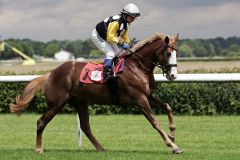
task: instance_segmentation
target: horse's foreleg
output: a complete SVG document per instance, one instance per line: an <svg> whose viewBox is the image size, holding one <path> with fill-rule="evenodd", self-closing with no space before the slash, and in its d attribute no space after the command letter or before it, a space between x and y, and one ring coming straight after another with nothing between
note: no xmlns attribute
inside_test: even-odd
<svg viewBox="0 0 240 160"><path fill-rule="evenodd" d="M86 101L86 103L84 102L85 103L81 103L81 104L79 107L75 107L76 110L78 114L80 121L80 126L82 130L94 146L95 147L97 151L104 151L104 148L102 146L97 140L94 136L91 131L89 120L88 106Z"/></svg>
<svg viewBox="0 0 240 160"><path fill-rule="evenodd" d="M175 135L176 125L173 119L173 116L172 109L168 103L164 103L160 101L153 97L151 97L148 99L151 106L152 107L156 107L158 108L163 107L164 110L167 114L169 122L169 126L170 132L169 138L174 142L175 138Z"/></svg>
<svg viewBox="0 0 240 160"><path fill-rule="evenodd" d="M182 151L177 145L173 143L165 132L162 128L160 124L157 120L153 114L153 113L149 104L148 100L146 96L142 95L142 97L141 95L137 101L136 100L137 104L145 116L152 125L159 133L163 139L165 143L167 146L172 148L173 149L173 153L181 153Z"/></svg>

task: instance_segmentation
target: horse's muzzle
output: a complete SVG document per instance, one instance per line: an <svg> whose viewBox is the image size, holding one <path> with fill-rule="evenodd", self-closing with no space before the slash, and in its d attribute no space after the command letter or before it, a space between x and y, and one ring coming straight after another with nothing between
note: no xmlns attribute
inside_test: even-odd
<svg viewBox="0 0 240 160"><path fill-rule="evenodd" d="M171 81L175 80L177 78L177 74L170 74L172 75L167 75L166 78Z"/></svg>

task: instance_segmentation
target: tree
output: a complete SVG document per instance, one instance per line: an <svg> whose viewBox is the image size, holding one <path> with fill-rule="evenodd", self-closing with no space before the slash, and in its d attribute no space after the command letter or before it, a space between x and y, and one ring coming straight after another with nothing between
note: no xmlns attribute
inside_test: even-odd
<svg viewBox="0 0 240 160"><path fill-rule="evenodd" d="M73 44L74 49L74 53L75 57L82 57L83 53L82 54L83 50L83 41L81 40L77 40L72 42Z"/></svg>
<svg viewBox="0 0 240 160"><path fill-rule="evenodd" d="M240 46L237 44L231 44L227 50L226 48L223 52L223 55L231 57L239 57L240 55Z"/></svg>
<svg viewBox="0 0 240 160"><path fill-rule="evenodd" d="M207 51L203 46L200 45L198 46L195 48L194 49L195 56L196 55L199 57L208 57L209 55Z"/></svg>
<svg viewBox="0 0 240 160"><path fill-rule="evenodd" d="M94 49L93 51L92 49L89 55L90 58L98 58L102 57L103 54L98 50Z"/></svg>
<svg viewBox="0 0 240 160"><path fill-rule="evenodd" d="M32 45L34 50L34 54L41 56L44 54L44 49L46 48L46 44L42 42L35 41L31 43L33 44Z"/></svg>
<svg viewBox="0 0 240 160"><path fill-rule="evenodd" d="M63 49L69 52L74 53L75 53L75 49L74 44L72 41L66 41L64 45L63 44Z"/></svg>
<svg viewBox="0 0 240 160"><path fill-rule="evenodd" d="M20 41L20 43L23 49L22 52L27 55L31 57L32 57L35 51L34 51L32 43L33 43L31 40L27 39L22 39L24 40Z"/></svg>
<svg viewBox="0 0 240 160"><path fill-rule="evenodd" d="M240 51L240 45L238 44L231 44L229 47L230 52L231 51L235 51L236 52Z"/></svg>
<svg viewBox="0 0 240 160"><path fill-rule="evenodd" d="M48 44L44 51L43 55L47 57L54 57L54 54L59 51L61 50L59 49L61 49L59 45L55 43L51 43L49 44Z"/></svg>
<svg viewBox="0 0 240 160"><path fill-rule="evenodd" d="M8 43L19 50L31 57L35 54L40 56L53 57L55 53L59 51L61 48L73 53L75 57L83 57L87 58L90 57L92 58L97 57L101 57L101 54L91 40L92 39L82 40L78 40L72 41L66 40L62 41L54 40L46 43L37 41L33 41L29 39L9 39L4 41ZM224 56L240 56L240 38L236 37L230 37L226 39L219 37L212 39L186 39L178 41L179 55L181 57L203 57ZM7 48L5 50L1 55L1 59L8 59L16 57L20 57L11 50L12 49Z"/></svg>
<svg viewBox="0 0 240 160"><path fill-rule="evenodd" d="M192 55L193 50L186 44L184 44L180 46L179 49L179 56L182 57L191 57Z"/></svg>
<svg viewBox="0 0 240 160"><path fill-rule="evenodd" d="M11 49L7 47L4 48L6 48L4 52L3 53L3 58L5 59L9 59L18 57L22 57L16 53ZM17 39L18 40L11 39L9 40L6 41L6 42L13 47L23 52L24 49L20 42L21 42L21 41Z"/></svg>
<svg viewBox="0 0 240 160"><path fill-rule="evenodd" d="M89 54L92 49L96 49L96 48L92 41L90 40L92 39L87 39L87 40L83 42L83 54Z"/></svg>

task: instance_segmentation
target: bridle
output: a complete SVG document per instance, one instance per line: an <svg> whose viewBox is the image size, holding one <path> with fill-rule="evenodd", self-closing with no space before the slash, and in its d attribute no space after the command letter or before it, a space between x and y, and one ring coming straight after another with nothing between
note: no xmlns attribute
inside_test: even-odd
<svg viewBox="0 0 240 160"><path fill-rule="evenodd" d="M177 64L164 64L164 61L165 63L167 58L168 60L168 54L170 53L166 52L167 48L169 48L173 50L177 51L177 49L168 45L167 45L162 49L161 54L163 51L163 56L164 60L163 58L163 64L161 65L162 69L163 76L165 76L167 73L169 69L169 68L173 67L177 67Z"/></svg>
<svg viewBox="0 0 240 160"><path fill-rule="evenodd" d="M168 71L169 68L172 67L177 67L177 64L166 64L164 63L166 60L168 55L166 54L169 54L165 51L169 48L173 50L177 51L177 49L171 46L167 45L165 45L163 49L162 49L160 53L162 53L164 58L163 63L156 62L153 61L148 59L149 58L146 58L139 54L130 50L126 50L128 51L132 54L131 55L138 57L139 63L142 67L142 68L148 72L152 72L152 70L151 70L145 65L144 65L143 61L149 62L149 63L155 67L157 67L161 69L162 69L163 75L165 76ZM155 54L156 55L156 59L159 57Z"/></svg>

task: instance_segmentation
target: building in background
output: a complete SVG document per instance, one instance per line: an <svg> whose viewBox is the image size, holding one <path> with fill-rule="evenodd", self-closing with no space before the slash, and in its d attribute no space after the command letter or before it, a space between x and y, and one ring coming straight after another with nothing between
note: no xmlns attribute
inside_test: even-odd
<svg viewBox="0 0 240 160"><path fill-rule="evenodd" d="M75 58L73 54L69 52L65 51L62 49L62 50L54 54L54 58L59 61L61 61L74 60Z"/></svg>

